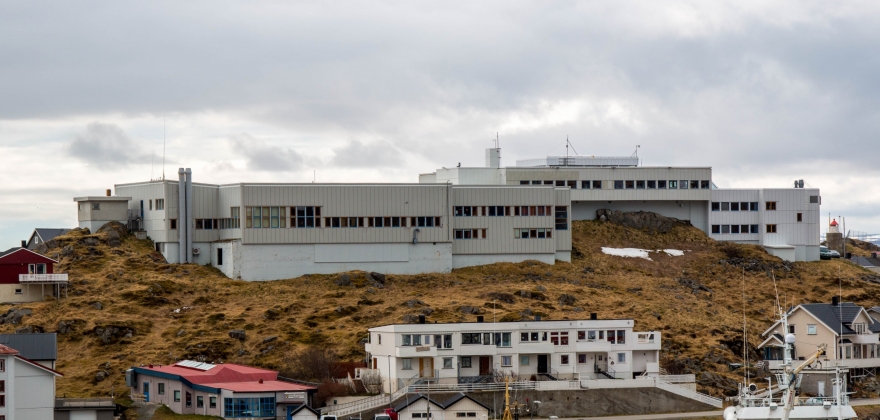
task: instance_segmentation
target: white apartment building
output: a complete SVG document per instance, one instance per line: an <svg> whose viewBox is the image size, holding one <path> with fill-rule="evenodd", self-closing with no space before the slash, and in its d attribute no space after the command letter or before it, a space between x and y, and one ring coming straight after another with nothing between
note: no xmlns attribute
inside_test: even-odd
<svg viewBox="0 0 880 420"><path fill-rule="evenodd" d="M384 392L392 392L421 380L445 383L460 383L477 382L496 373L510 374L523 380L581 380L603 378L629 378L644 373L657 373L661 340L660 332L635 332L633 319L599 320L593 314L589 320L572 320L497 322L483 322L480 315L477 322L397 324L370 328L366 350L372 369L378 370L384 381Z"/></svg>
<svg viewBox="0 0 880 420"><path fill-rule="evenodd" d="M641 167L637 157L551 157L517 161L514 167L500 167L500 149L487 149L485 168L444 168L418 176L421 183L449 183L455 185L491 184L510 185L549 185L571 189L571 220L594 220L599 209L626 211L648 211L687 221L714 239L762 245L769 253L790 261L819 261L819 207L822 199L817 188L803 188L802 180L793 188L720 189L712 182L712 169L708 167Z"/></svg>

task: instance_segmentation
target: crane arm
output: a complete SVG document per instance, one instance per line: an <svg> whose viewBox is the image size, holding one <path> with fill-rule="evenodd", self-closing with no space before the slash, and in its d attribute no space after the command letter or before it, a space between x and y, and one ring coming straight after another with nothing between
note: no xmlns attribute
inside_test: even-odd
<svg viewBox="0 0 880 420"><path fill-rule="evenodd" d="M802 364L793 370L791 373L795 375L801 372L802 370L816 361L817 361L820 356L824 355L828 344L823 343L819 345L819 346L816 352L808 359Z"/></svg>
<svg viewBox="0 0 880 420"><path fill-rule="evenodd" d="M809 365L815 362L820 356L824 355L827 347L826 343L821 343L814 354L798 367L785 373L789 376L788 381L788 387L784 395L785 403L782 419L787 420L789 419L790 412L793 408L794 394L794 387L798 373L799 373ZM786 370L791 369L788 366Z"/></svg>

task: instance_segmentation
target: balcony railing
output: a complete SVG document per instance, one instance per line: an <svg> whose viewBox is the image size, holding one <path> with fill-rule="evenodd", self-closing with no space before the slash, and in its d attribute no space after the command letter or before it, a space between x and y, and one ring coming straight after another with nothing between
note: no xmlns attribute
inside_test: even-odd
<svg viewBox="0 0 880 420"><path fill-rule="evenodd" d="M59 274L19 274L19 283L25 284L29 283L33 284L50 283L68 283L68 274L64 273Z"/></svg>

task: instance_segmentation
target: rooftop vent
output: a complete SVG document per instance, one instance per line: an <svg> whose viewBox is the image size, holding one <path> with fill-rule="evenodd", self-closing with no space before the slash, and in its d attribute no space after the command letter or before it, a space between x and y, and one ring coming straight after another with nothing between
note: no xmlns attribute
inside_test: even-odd
<svg viewBox="0 0 880 420"><path fill-rule="evenodd" d="M590 320L596 320L598 319L597 314L598 313L590 313Z"/></svg>
<svg viewBox="0 0 880 420"><path fill-rule="evenodd" d="M480 315L479 314L476 318L476 320L479 324L480 323L484 322L484 316Z"/></svg>
<svg viewBox="0 0 880 420"><path fill-rule="evenodd" d="M418 318L419 324L425 324L425 315L419 315Z"/></svg>

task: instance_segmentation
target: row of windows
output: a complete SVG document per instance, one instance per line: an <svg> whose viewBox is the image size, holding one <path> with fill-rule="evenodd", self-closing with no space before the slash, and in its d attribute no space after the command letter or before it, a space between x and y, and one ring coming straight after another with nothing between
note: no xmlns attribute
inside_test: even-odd
<svg viewBox="0 0 880 420"><path fill-rule="evenodd" d="M711 202L711 211L758 211L759 202ZM766 210L774 210L776 209L776 202L770 202L766 202ZM770 208L771 203L772 203L772 209Z"/></svg>
<svg viewBox="0 0 880 420"><path fill-rule="evenodd" d="M711 182L707 180L624 180L614 180L614 189L710 189Z"/></svg>
<svg viewBox="0 0 880 420"><path fill-rule="evenodd" d="M164 210L164 199L150 199L149 202L149 209L150 211L154 210L154 200L155 202L155 210Z"/></svg>
<svg viewBox="0 0 880 420"><path fill-rule="evenodd" d="M185 392L185 403L186 407L192 407L192 394L189 392ZM165 383L157 383L157 395L165 395ZM196 408L204 408L204 396L196 396ZM173 398L174 402L181 402L181 390L173 390ZM209 408L216 408L217 404L217 397L212 395L209 399Z"/></svg>
<svg viewBox="0 0 880 420"><path fill-rule="evenodd" d="M553 229L547 228L518 228L514 230L514 239L531 239L550 238L554 237L552 235Z"/></svg>
<svg viewBox="0 0 880 420"><path fill-rule="evenodd" d="M711 225L711 234L755 234L759 233L759 225L754 224L752 225ZM777 224L765 224L765 233L777 233Z"/></svg>
<svg viewBox="0 0 880 420"><path fill-rule="evenodd" d="M275 417L275 397L263 397L261 398L224 398L224 417L229 418L246 418Z"/></svg>
<svg viewBox="0 0 880 420"><path fill-rule="evenodd" d="M553 216L553 206L453 206L453 215L456 217L471 217L486 216L490 217L513 216Z"/></svg>
<svg viewBox="0 0 880 420"><path fill-rule="evenodd" d="M240 228L240 220L237 218L225 218L223 219L195 219L195 229L200 230L210 230L233 229ZM177 229L177 219L171 219L171 229Z"/></svg>
<svg viewBox="0 0 880 420"><path fill-rule="evenodd" d="M472 357L467 356L465 357L459 357L460 368L472 368L473 364ZM442 369L454 369L454 357L444 357L442 360ZM513 356L509 355L500 356L501 367L512 367ZM519 361L521 366L530 366L532 355L519 355ZM402 358L402 370L412 370L412 358ZM584 364L588 363L588 354L581 353L576 355L578 364ZM562 365L570 365L570 355L564 354L560 355L559 362ZM626 353L617 353L617 363L626 363ZM602 361L603 356L597 355L597 360Z"/></svg>
<svg viewBox="0 0 880 420"><path fill-rule="evenodd" d="M454 239L487 239L487 229L484 228L480 229L454 229Z"/></svg>
<svg viewBox="0 0 880 420"><path fill-rule="evenodd" d="M461 345L495 345L499 347L511 347L511 332L490 333L486 332L467 332L461 334ZM432 341L439 349L452 349L452 334L439 335L419 334L402 334L402 346L432 346ZM606 341L612 344L626 344L626 330L577 330L577 341ZM537 331L535 332L520 332L520 339L521 343L549 342L554 345L569 345L569 331ZM639 337L639 342L653 342L654 337L651 333L649 337ZM377 335L378 344L381 344L381 334Z"/></svg>
<svg viewBox="0 0 880 420"><path fill-rule="evenodd" d="M357 228L368 227L372 228L442 227L441 217L431 216L423 216L405 217L399 216L377 217L321 217L321 207L311 206L302 206L298 207L290 207L289 228ZM287 207L246 207L246 228L287 228Z"/></svg>

